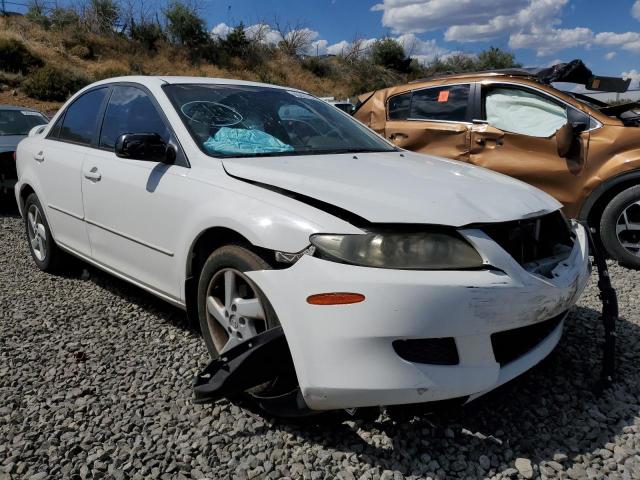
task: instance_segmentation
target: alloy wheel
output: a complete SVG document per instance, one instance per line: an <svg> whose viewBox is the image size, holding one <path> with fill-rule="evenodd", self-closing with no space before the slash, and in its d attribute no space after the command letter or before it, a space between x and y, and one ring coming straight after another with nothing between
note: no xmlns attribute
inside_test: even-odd
<svg viewBox="0 0 640 480"><path fill-rule="evenodd" d="M46 229L44 225L43 217L37 205L33 204L29 207L27 214L28 224L27 226L29 238L32 250L35 257L42 263L46 258L47 252L47 238Z"/></svg>
<svg viewBox="0 0 640 480"><path fill-rule="evenodd" d="M213 276L208 287L206 299L207 320L211 336L215 347L219 354L225 352L242 342L260 333L266 329L266 323L265 310L256 289L246 275L235 269L227 268L219 271Z"/></svg>
<svg viewBox="0 0 640 480"><path fill-rule="evenodd" d="M640 200L627 206L620 215L616 224L616 233L618 240L623 247L632 254L636 256L640 256Z"/></svg>

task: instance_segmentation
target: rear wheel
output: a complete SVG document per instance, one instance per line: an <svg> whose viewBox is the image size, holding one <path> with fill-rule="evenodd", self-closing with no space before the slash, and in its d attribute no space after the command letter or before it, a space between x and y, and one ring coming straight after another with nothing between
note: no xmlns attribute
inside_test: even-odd
<svg viewBox="0 0 640 480"><path fill-rule="evenodd" d="M35 193L31 193L27 198L25 202L25 227L31 255L39 269L47 272L51 272L56 270L61 253L52 237L50 228L44 215L42 207Z"/></svg>
<svg viewBox="0 0 640 480"><path fill-rule="evenodd" d="M622 264L634 268L640 268L640 185L636 185L621 192L612 199L603 211L600 226L600 235L602 242L610 256L617 260Z"/></svg>

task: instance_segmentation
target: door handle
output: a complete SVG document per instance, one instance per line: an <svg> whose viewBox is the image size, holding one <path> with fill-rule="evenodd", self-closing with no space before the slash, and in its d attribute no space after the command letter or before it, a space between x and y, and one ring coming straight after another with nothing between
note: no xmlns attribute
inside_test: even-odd
<svg viewBox="0 0 640 480"><path fill-rule="evenodd" d="M39 162L42 163L44 160L45 159L43 150L38 152L39 153L34 154L34 159Z"/></svg>
<svg viewBox="0 0 640 480"><path fill-rule="evenodd" d="M93 182L97 182L101 180L101 174L98 169L98 168L94 166L89 171L84 174L85 178Z"/></svg>

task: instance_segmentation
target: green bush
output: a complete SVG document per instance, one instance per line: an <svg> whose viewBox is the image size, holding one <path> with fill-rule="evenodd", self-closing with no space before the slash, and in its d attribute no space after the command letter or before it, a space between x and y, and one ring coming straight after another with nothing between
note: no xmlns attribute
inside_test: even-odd
<svg viewBox="0 0 640 480"><path fill-rule="evenodd" d="M164 13L167 21L167 30L171 38L175 43L191 47L199 46L207 43L209 36L206 30L204 21L197 13L194 9L179 1L172 1Z"/></svg>
<svg viewBox="0 0 640 480"><path fill-rule="evenodd" d="M27 76L22 85L22 89L28 96L42 100L61 101L65 100L72 94L89 83L86 77L63 70L58 69L49 65L46 65Z"/></svg>
<svg viewBox="0 0 640 480"><path fill-rule="evenodd" d="M157 51L157 43L166 38L161 26L157 23L147 21L143 21L136 23L132 21L129 28L129 34L132 39L140 43L146 50L153 51Z"/></svg>
<svg viewBox="0 0 640 480"><path fill-rule="evenodd" d="M383 38L377 40L372 44L370 54L372 62L377 65L400 72L406 73L410 70L411 59L406 57L403 46L396 40L391 38Z"/></svg>
<svg viewBox="0 0 640 480"><path fill-rule="evenodd" d="M34 69L42 66L43 62L41 58L34 54L21 41L10 38L8 39L0 39L0 57L2 61L0 64L3 70L15 73L26 73Z"/></svg>
<svg viewBox="0 0 640 480"><path fill-rule="evenodd" d="M302 67L309 71L315 75L322 78L329 77L333 74L335 70L333 66L329 60L325 58L313 57L307 57L301 62Z"/></svg>

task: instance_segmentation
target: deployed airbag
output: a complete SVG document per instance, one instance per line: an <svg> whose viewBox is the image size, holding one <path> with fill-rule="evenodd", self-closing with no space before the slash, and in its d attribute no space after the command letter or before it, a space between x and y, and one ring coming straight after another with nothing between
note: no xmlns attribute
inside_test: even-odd
<svg viewBox="0 0 640 480"><path fill-rule="evenodd" d="M490 125L504 131L519 134L538 137L550 137L560 128L567 123L567 116L566 109L551 101L521 90L505 88L490 90L486 98L486 116Z"/></svg>
<svg viewBox="0 0 640 480"><path fill-rule="evenodd" d="M293 146L284 143L275 137L267 133L260 130L237 128L221 127L213 137L209 137L204 143L203 146L207 151L213 154L250 154L280 152L288 152L293 151Z"/></svg>

